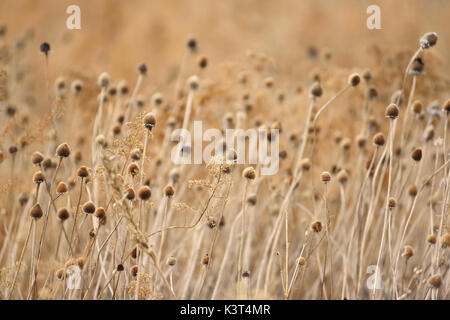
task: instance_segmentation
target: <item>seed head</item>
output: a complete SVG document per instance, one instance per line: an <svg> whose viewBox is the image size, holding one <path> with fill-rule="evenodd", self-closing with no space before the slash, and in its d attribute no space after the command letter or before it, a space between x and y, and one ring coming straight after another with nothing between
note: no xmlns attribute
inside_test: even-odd
<svg viewBox="0 0 450 320"><path fill-rule="evenodd" d="M411 185L413 186L410 186L408 190L408 194L412 197L415 197L417 195L418 191L417 186L415 185Z"/></svg>
<svg viewBox="0 0 450 320"><path fill-rule="evenodd" d="M197 61L198 66L202 69L205 69L206 68L208 64L208 60L206 56L202 56L198 58Z"/></svg>
<svg viewBox="0 0 450 320"><path fill-rule="evenodd" d="M70 215L69 211L65 208L60 208L57 213L57 216L60 221L64 221L68 219Z"/></svg>
<svg viewBox="0 0 450 320"><path fill-rule="evenodd" d="M392 209L396 207L396 202L395 198L391 197L390 199L389 197L388 204L389 209Z"/></svg>
<svg viewBox="0 0 450 320"><path fill-rule="evenodd" d="M347 182L348 178L348 175L346 170L342 170L338 172L337 178L338 182L342 184L343 185Z"/></svg>
<svg viewBox="0 0 450 320"><path fill-rule="evenodd" d="M196 91L194 90L198 90L199 86L199 80L197 76L195 74L188 79L188 84L191 90Z"/></svg>
<svg viewBox="0 0 450 320"><path fill-rule="evenodd" d="M197 51L198 47L197 41L194 35L189 35L186 41L186 44L189 50L194 53L195 52Z"/></svg>
<svg viewBox="0 0 450 320"><path fill-rule="evenodd" d="M138 73L141 75L146 76L147 74L147 65L144 63L140 63L137 68Z"/></svg>
<svg viewBox="0 0 450 320"><path fill-rule="evenodd" d="M247 167L247 168L243 170L242 176L247 179L250 180L254 180L256 176L256 173L254 168L252 167Z"/></svg>
<svg viewBox="0 0 450 320"><path fill-rule="evenodd" d="M398 118L399 114L399 110L397 105L393 103L392 103L386 108L385 113L385 117L392 119L394 119Z"/></svg>
<svg viewBox="0 0 450 320"><path fill-rule="evenodd" d="M57 156L62 158L63 157L65 158L69 156L71 151L69 145L67 143L63 143L59 145L56 150L56 154Z"/></svg>
<svg viewBox="0 0 450 320"><path fill-rule="evenodd" d="M320 177L321 181L325 183L325 184L331 181L331 176L329 172L325 171L321 173Z"/></svg>
<svg viewBox="0 0 450 320"><path fill-rule="evenodd" d="M18 148L14 145L13 145L9 147L9 153L12 155L16 154L18 150Z"/></svg>
<svg viewBox="0 0 450 320"><path fill-rule="evenodd" d="M301 266L305 265L306 261L304 257L299 257L297 260L297 264Z"/></svg>
<svg viewBox="0 0 450 320"><path fill-rule="evenodd" d="M386 141L383 133L380 132L376 134L375 135L373 138L373 142L376 147L380 147L384 145Z"/></svg>
<svg viewBox="0 0 450 320"><path fill-rule="evenodd" d="M443 111L446 112L447 116L450 112L450 99L447 99L444 103L442 107Z"/></svg>
<svg viewBox="0 0 450 320"><path fill-rule="evenodd" d="M126 194L126 198L131 201L135 199L135 192L133 188L128 188Z"/></svg>
<svg viewBox="0 0 450 320"><path fill-rule="evenodd" d="M442 248L448 248L446 247L450 246L450 233L446 232L443 236L442 234L441 240L441 244Z"/></svg>
<svg viewBox="0 0 450 320"><path fill-rule="evenodd" d="M422 49L427 49L433 46L437 43L438 37L438 35L434 32L428 32L421 37L420 41L420 45Z"/></svg>
<svg viewBox="0 0 450 320"><path fill-rule="evenodd" d="M137 164L133 162L131 163L130 163L128 167L128 171L131 175L131 176L135 177L139 172L139 168Z"/></svg>
<svg viewBox="0 0 450 320"><path fill-rule="evenodd" d="M320 221L316 221L311 224L311 229L312 231L317 233L321 232L322 228L322 225Z"/></svg>
<svg viewBox="0 0 450 320"><path fill-rule="evenodd" d="M95 204L91 201L87 201L83 206L83 212L87 214L92 214L94 213L96 209Z"/></svg>
<svg viewBox="0 0 450 320"><path fill-rule="evenodd" d="M310 89L309 94L311 99L316 99L321 97L323 92L322 88L319 82L315 81L317 82L314 82Z"/></svg>
<svg viewBox="0 0 450 320"><path fill-rule="evenodd" d="M202 258L202 264L204 265L208 265L209 263L209 261L210 259L208 254L205 254Z"/></svg>
<svg viewBox="0 0 450 320"><path fill-rule="evenodd" d="M98 207L95 211L95 215L98 219L103 220L106 216L106 212L104 208L102 207Z"/></svg>
<svg viewBox="0 0 450 320"><path fill-rule="evenodd" d="M170 266L174 266L176 263L176 258L172 256L170 256L167 260L167 264Z"/></svg>
<svg viewBox="0 0 450 320"><path fill-rule="evenodd" d="M37 171L33 176L33 182L37 184L41 184L41 183L45 182L45 178L44 174L40 171Z"/></svg>
<svg viewBox="0 0 450 320"><path fill-rule="evenodd" d="M170 185L167 185L164 189L164 194L165 196L170 198L171 197L174 195L175 191L174 187Z"/></svg>
<svg viewBox="0 0 450 320"><path fill-rule="evenodd" d="M130 269L130 273L132 277L136 277L138 274L138 266L136 265L132 266Z"/></svg>
<svg viewBox="0 0 450 320"><path fill-rule="evenodd" d="M79 95L81 92L83 88L83 82L80 80L74 80L71 84L71 88L72 92L76 95Z"/></svg>
<svg viewBox="0 0 450 320"><path fill-rule="evenodd" d="M38 152L34 152L32 155L31 160L32 164L36 165L40 165L41 163L44 159L44 157L42 153Z"/></svg>
<svg viewBox="0 0 450 320"><path fill-rule="evenodd" d="M311 167L311 162L309 158L305 158L300 161L300 168L304 171L308 171Z"/></svg>
<svg viewBox="0 0 450 320"><path fill-rule="evenodd" d="M428 280L429 285L435 288L439 288L442 284L442 279L440 274L436 274L436 275L431 276Z"/></svg>
<svg viewBox="0 0 450 320"><path fill-rule="evenodd" d="M68 187L66 183L62 181L60 182L59 182L57 186L56 191L59 194L66 194L64 193L68 192Z"/></svg>
<svg viewBox="0 0 450 320"><path fill-rule="evenodd" d="M431 141L434 137L434 126L430 124L425 129L424 134L423 136L426 142L427 142Z"/></svg>
<svg viewBox="0 0 450 320"><path fill-rule="evenodd" d="M77 173L78 177L83 178L87 178L89 175L88 168L85 166L81 166L77 171Z"/></svg>
<svg viewBox="0 0 450 320"><path fill-rule="evenodd" d="M98 78L98 85L103 88L109 87L108 86L110 82L110 75L106 72L104 72L100 74Z"/></svg>
<svg viewBox="0 0 450 320"><path fill-rule="evenodd" d="M419 162L422 158L422 150L421 148L417 148L413 150L411 154L411 157L414 161Z"/></svg>
<svg viewBox="0 0 450 320"><path fill-rule="evenodd" d="M348 79L348 84L354 87L358 86L358 83L359 85L361 79L359 74L355 73L354 73L350 75Z"/></svg>
<svg viewBox="0 0 450 320"><path fill-rule="evenodd" d="M46 42L44 42L40 44L40 52L46 55L46 57L49 53L51 49L50 44Z"/></svg>
<svg viewBox="0 0 450 320"><path fill-rule="evenodd" d="M124 267L123 264L118 264L116 268L118 272L120 272L124 271Z"/></svg>
<svg viewBox="0 0 450 320"><path fill-rule="evenodd" d="M150 199L151 195L151 191L150 187L146 186L142 186L139 190L138 192L138 196L142 201L146 201Z"/></svg>
<svg viewBox="0 0 450 320"><path fill-rule="evenodd" d="M406 258L407 259L411 258L414 254L414 252L411 246L408 245L404 247L404 252L403 250L402 256Z"/></svg>
<svg viewBox="0 0 450 320"><path fill-rule="evenodd" d="M430 244L435 244L437 241L436 236L432 235L429 235L427 238L427 242Z"/></svg>
<svg viewBox="0 0 450 320"><path fill-rule="evenodd" d="M148 129L150 131L152 131L153 128L156 124L156 118L153 112L148 112L144 117L143 121L144 127Z"/></svg>
<svg viewBox="0 0 450 320"><path fill-rule="evenodd" d="M421 113L422 109L422 103L420 101L416 100L412 105L412 109L415 114L417 115Z"/></svg>
<svg viewBox="0 0 450 320"><path fill-rule="evenodd" d="M31 208L30 215L33 219L39 219L43 216L43 212L39 203L37 203Z"/></svg>

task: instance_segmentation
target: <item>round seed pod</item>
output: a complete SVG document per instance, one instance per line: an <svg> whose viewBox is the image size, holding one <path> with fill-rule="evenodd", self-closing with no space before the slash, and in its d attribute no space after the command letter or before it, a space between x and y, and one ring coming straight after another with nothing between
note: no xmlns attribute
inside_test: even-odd
<svg viewBox="0 0 450 320"><path fill-rule="evenodd" d="M136 265L132 266L130 269L130 273L132 277L136 277L138 274L138 266Z"/></svg>
<svg viewBox="0 0 450 320"><path fill-rule="evenodd" d="M327 183L330 181L331 181L331 176L329 172L325 171L321 173L320 178L322 182Z"/></svg>
<svg viewBox="0 0 450 320"><path fill-rule="evenodd" d="M198 48L198 44L195 36L193 35L189 35L186 41L186 45L191 52L196 52Z"/></svg>
<svg viewBox="0 0 450 320"><path fill-rule="evenodd" d="M408 246L405 246L403 251L402 256L406 258L407 259L411 258L414 254L414 252L411 246L407 245Z"/></svg>
<svg viewBox="0 0 450 320"><path fill-rule="evenodd" d="M47 42L42 42L40 45L40 52L46 55L46 57L49 53L51 49L51 47L49 43Z"/></svg>
<svg viewBox="0 0 450 320"><path fill-rule="evenodd" d="M247 167L247 168L243 170L242 176L245 178L249 180L254 180L256 177L256 173L254 168L252 167Z"/></svg>
<svg viewBox="0 0 450 320"><path fill-rule="evenodd" d="M431 276L428 280L429 285L434 288L439 288L442 284L442 279L440 274L436 274L436 275Z"/></svg>
<svg viewBox="0 0 450 320"><path fill-rule="evenodd" d="M442 108L445 113L446 111L447 116L450 112L450 99L447 99L444 103Z"/></svg>
<svg viewBox="0 0 450 320"><path fill-rule="evenodd" d="M206 56L200 56L197 60L197 64L201 69L205 69L206 68L208 64L208 60Z"/></svg>
<svg viewBox="0 0 450 320"><path fill-rule="evenodd" d="M64 193L68 192L68 188L67 184L61 181L62 182L59 182L57 186L56 191L59 194L66 194Z"/></svg>
<svg viewBox="0 0 450 320"><path fill-rule="evenodd" d="M435 132L434 129L433 125L428 125L425 130L423 136L425 141L427 142L431 141L434 137Z"/></svg>
<svg viewBox="0 0 450 320"><path fill-rule="evenodd" d="M98 78L98 85L103 88L109 87L108 86L110 82L110 75L106 72L104 72L100 74Z"/></svg>
<svg viewBox="0 0 450 320"><path fill-rule="evenodd" d="M44 159L44 157L42 153L38 152L34 152L32 155L31 160L32 164L35 165L40 165Z"/></svg>
<svg viewBox="0 0 450 320"><path fill-rule="evenodd" d="M56 150L56 155L59 157L64 157L64 158L69 156L71 151L69 145L67 143L63 143L59 145Z"/></svg>
<svg viewBox="0 0 450 320"><path fill-rule="evenodd" d="M172 256L167 259L167 264L170 266L174 266L176 263L176 258Z"/></svg>
<svg viewBox="0 0 450 320"><path fill-rule="evenodd" d="M151 189L147 186L142 186L138 191L138 196L142 201L146 201L150 199L151 195Z"/></svg>
<svg viewBox="0 0 450 320"><path fill-rule="evenodd" d="M30 214L31 218L35 219L39 219L43 216L43 212L39 203L36 203L31 209Z"/></svg>
<svg viewBox="0 0 450 320"><path fill-rule="evenodd" d="M301 266L305 265L306 261L304 257L300 257L298 258L297 259L297 264Z"/></svg>
<svg viewBox="0 0 450 320"><path fill-rule="evenodd" d="M369 98L370 99L372 100L378 98L378 92L376 88L375 87L372 87L368 88L367 94Z"/></svg>
<svg viewBox="0 0 450 320"><path fill-rule="evenodd" d="M141 63L137 66L137 70L140 75L146 76L147 74L147 65L145 63Z"/></svg>
<svg viewBox="0 0 450 320"><path fill-rule="evenodd" d="M129 164L128 169L129 174L134 177L139 174L139 168L137 164L133 162Z"/></svg>
<svg viewBox="0 0 450 320"><path fill-rule="evenodd" d="M128 188L126 194L126 198L131 201L135 199L135 192L133 188Z"/></svg>
<svg viewBox="0 0 450 320"><path fill-rule="evenodd" d="M23 192L19 195L18 199L20 206L24 206L28 201L29 200L29 196L28 193L24 192Z"/></svg>
<svg viewBox="0 0 450 320"><path fill-rule="evenodd" d="M305 158L301 160L299 166L300 164L300 168L304 171L308 171L311 167L311 162L309 158Z"/></svg>
<svg viewBox="0 0 450 320"><path fill-rule="evenodd" d="M414 161L419 162L422 158L422 150L421 148L417 148L413 150L411 154L411 157Z"/></svg>
<svg viewBox="0 0 450 320"><path fill-rule="evenodd" d="M165 196L170 198L171 197L174 195L175 191L174 187L170 185L167 185L164 189L164 194Z"/></svg>
<svg viewBox="0 0 450 320"><path fill-rule="evenodd" d="M246 200L247 203L252 206L255 206L257 202L257 196L256 194L252 194L248 196Z"/></svg>
<svg viewBox="0 0 450 320"><path fill-rule="evenodd" d="M74 80L71 85L71 89L72 91L75 95L79 95L81 92L83 88L83 82L80 80Z"/></svg>
<svg viewBox="0 0 450 320"><path fill-rule="evenodd" d="M117 87L120 95L123 96L127 95L129 92L129 87L127 81L123 80L119 82Z"/></svg>
<svg viewBox="0 0 450 320"><path fill-rule="evenodd" d="M317 233L321 232L322 228L322 223L320 221L316 221L311 224L311 229L312 231Z"/></svg>
<svg viewBox="0 0 450 320"><path fill-rule="evenodd" d="M83 212L87 214L92 214L94 213L96 209L95 204L91 201L87 201L83 206Z"/></svg>
<svg viewBox="0 0 450 320"><path fill-rule="evenodd" d="M450 233L446 232L443 236L442 234L441 240L441 244L442 248L448 248L446 247L450 246Z"/></svg>
<svg viewBox="0 0 450 320"><path fill-rule="evenodd" d="M12 155L16 154L18 150L18 148L14 145L13 145L9 147L9 153Z"/></svg>
<svg viewBox="0 0 450 320"><path fill-rule="evenodd" d="M437 33L433 32L428 32L421 37L420 41L420 45L422 49L427 49L433 46L437 43L438 37Z"/></svg>
<svg viewBox="0 0 450 320"><path fill-rule="evenodd" d="M437 240L435 236L433 235L428 235L427 240L428 243L431 244L436 244Z"/></svg>
<svg viewBox="0 0 450 320"><path fill-rule="evenodd" d="M191 90L198 90L199 86L199 80L197 76L195 75L191 76L188 80L188 84Z"/></svg>
<svg viewBox="0 0 450 320"><path fill-rule="evenodd" d="M156 124L156 118L153 112L150 112L145 115L143 121L145 129L146 127L150 132Z"/></svg>
<svg viewBox="0 0 450 320"><path fill-rule="evenodd" d="M117 271L120 272L124 271L124 267L123 264L118 264L116 268Z"/></svg>
<svg viewBox="0 0 450 320"><path fill-rule="evenodd" d="M65 208L60 208L57 213L57 216L60 221L64 221L68 219L70 215L69 211Z"/></svg>
<svg viewBox="0 0 450 320"><path fill-rule="evenodd" d="M78 177L83 178L87 178L89 175L88 168L85 166L81 166L77 171L77 173Z"/></svg>
<svg viewBox="0 0 450 320"><path fill-rule="evenodd" d="M389 197L388 204L389 209L392 209L396 207L396 201L392 196L390 199Z"/></svg>
<svg viewBox="0 0 450 320"><path fill-rule="evenodd" d="M375 134L373 138L373 142L376 147L380 147L384 145L386 141L385 137L383 133L379 132L380 133Z"/></svg>
<svg viewBox="0 0 450 320"><path fill-rule="evenodd" d="M106 216L106 212L104 208L102 207L98 207L95 211L95 215L97 218L101 220L105 218Z"/></svg>
<svg viewBox="0 0 450 320"><path fill-rule="evenodd" d="M323 92L322 88L319 82L314 82L309 91L310 98L312 99L316 99L321 97Z"/></svg>
<svg viewBox="0 0 450 320"><path fill-rule="evenodd" d="M140 149L137 148L135 149L131 152L131 159L134 161L139 161L141 159L142 153Z"/></svg>
<svg viewBox="0 0 450 320"><path fill-rule="evenodd" d="M41 171L37 171L33 176L33 181L34 183L39 184L45 182L45 178L44 174Z"/></svg>
<svg viewBox="0 0 450 320"><path fill-rule="evenodd" d="M65 279L65 269L63 268L58 269L55 273L55 275L56 279L61 281Z"/></svg>
<svg viewBox="0 0 450 320"><path fill-rule="evenodd" d="M415 197L417 195L418 191L417 186L415 185L411 185L413 186L410 186L408 190L408 194L412 197Z"/></svg>
<svg viewBox="0 0 450 320"><path fill-rule="evenodd" d="M413 113L415 113L417 115L421 113L422 109L422 103L420 101L416 100L417 101L414 101L412 105L412 109Z"/></svg>
<svg viewBox="0 0 450 320"><path fill-rule="evenodd" d="M208 265L209 263L209 261L210 259L208 254L205 254L202 258L202 264L204 265Z"/></svg>
<svg viewBox="0 0 450 320"><path fill-rule="evenodd" d="M392 103L386 108L385 113L385 117L392 119L394 119L398 118L399 114L399 110L397 105L393 103Z"/></svg>
<svg viewBox="0 0 450 320"><path fill-rule="evenodd" d="M361 79L359 74L355 73L354 73L350 75L348 79L348 84L354 87L358 86L358 83L359 85Z"/></svg>
<svg viewBox="0 0 450 320"><path fill-rule="evenodd" d="M347 181L348 179L348 175L346 170L342 170L338 172L337 178L338 182L344 185Z"/></svg>
<svg viewBox="0 0 450 320"><path fill-rule="evenodd" d="M249 278L250 276L250 271L247 270L243 272L242 275L243 278Z"/></svg>

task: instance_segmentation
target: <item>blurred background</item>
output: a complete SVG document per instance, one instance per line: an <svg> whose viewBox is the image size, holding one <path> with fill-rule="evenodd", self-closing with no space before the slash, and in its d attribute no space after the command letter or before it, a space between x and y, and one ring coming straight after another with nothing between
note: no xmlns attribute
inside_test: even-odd
<svg viewBox="0 0 450 320"><path fill-rule="evenodd" d="M28 31L34 32L33 40L36 51L43 40L52 44L51 70L63 73L81 69L95 74L107 70L115 77L125 77L135 73L135 66L144 60L149 66L150 76L159 83L178 67L184 51L184 42L188 34L196 34L201 52L208 56L211 66L240 58L249 50L264 53L274 59L278 69L284 70L296 76L301 76L307 66L301 62L309 54L322 54L326 50L332 53L334 62L343 67L369 68L378 64L377 56L381 52L416 48L420 36L429 31L438 32L440 39L435 51L442 61L442 66L448 73L450 64L450 29L448 25L450 9L450 1L440 0L428 1L400 0L396 1L334 0L271 1L257 0L218 1L202 0L177 1L151 0L82 0L78 1L70 0L1 0L0 5L0 22L8 26L7 39L14 39ZM66 8L73 4L81 6L81 30L67 30L66 25ZM381 7L381 30L368 30L366 26L367 7L373 3Z"/></svg>

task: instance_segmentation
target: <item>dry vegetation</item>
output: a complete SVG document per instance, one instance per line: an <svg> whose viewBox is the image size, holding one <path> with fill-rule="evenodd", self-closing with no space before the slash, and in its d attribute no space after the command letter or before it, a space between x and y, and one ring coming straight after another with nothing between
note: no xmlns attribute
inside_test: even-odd
<svg viewBox="0 0 450 320"><path fill-rule="evenodd" d="M450 238L448 211L450 178L447 129L450 110L448 49L450 41L445 13L449 3L410 2L407 6L382 3L383 30L372 36L365 28L365 4L346 2L341 17L321 2L291 2L295 10L263 1L241 1L229 4L195 1L191 5L204 8L200 14L183 2L165 3L101 1L80 3L86 23L81 31L64 30L65 4L49 5L48 15L36 12L34 1L7 1L0 11L10 13L0 31L0 299L440 299L450 298L449 252ZM192 127L192 120L201 120L209 128L280 128L280 169L275 176L260 176L261 167L223 163L220 159L201 165L175 165L170 159L172 130ZM382 290L367 286L377 265L381 273ZM295 27L295 11L307 21ZM71 289L75 274L79 272L79 289ZM103 18L95 29L95 11ZM229 160L234 146L224 146ZM410 26L412 12L421 13ZM267 19L272 28L261 27ZM23 22L13 20L22 14Z"/></svg>

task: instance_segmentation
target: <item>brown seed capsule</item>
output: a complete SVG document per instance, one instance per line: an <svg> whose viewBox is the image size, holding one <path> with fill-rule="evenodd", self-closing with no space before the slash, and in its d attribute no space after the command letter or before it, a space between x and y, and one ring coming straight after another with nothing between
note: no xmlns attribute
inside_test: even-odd
<svg viewBox="0 0 450 320"><path fill-rule="evenodd" d="M126 198L131 201L135 199L135 192L133 188L128 188L126 194Z"/></svg>
<svg viewBox="0 0 450 320"><path fill-rule="evenodd" d="M447 113L447 116L450 112L450 99L447 99L444 103L442 109L443 107L443 111Z"/></svg>
<svg viewBox="0 0 450 320"><path fill-rule="evenodd" d="M43 212L40 205L37 203L31 208L30 215L33 219L39 219L43 216Z"/></svg>
<svg viewBox="0 0 450 320"><path fill-rule="evenodd" d="M411 157L414 161L419 162L422 158L422 150L421 148L417 148L413 150L411 154Z"/></svg>
<svg viewBox="0 0 450 320"><path fill-rule="evenodd" d="M391 210L392 209L396 207L396 201L392 196L391 198L389 198L388 202L388 206Z"/></svg>
<svg viewBox="0 0 450 320"><path fill-rule="evenodd" d="M38 152L34 152L31 158L31 160L32 164L36 165L40 165L44 159L44 157L42 153Z"/></svg>
<svg viewBox="0 0 450 320"><path fill-rule="evenodd" d="M378 96L378 92L376 88L375 87L371 87L367 90L367 94L369 98L370 99L372 100L377 98Z"/></svg>
<svg viewBox="0 0 450 320"><path fill-rule="evenodd" d="M82 166L78 169L77 174L78 176L82 178L87 178L89 175L88 168L86 166Z"/></svg>
<svg viewBox="0 0 450 320"><path fill-rule="evenodd" d="M174 187L170 185L167 185L164 189L164 194L165 196L170 198L171 197L174 195L175 191Z"/></svg>
<svg viewBox="0 0 450 320"><path fill-rule="evenodd" d="M301 266L305 265L306 262L305 258L301 257L300 256L297 260L297 264Z"/></svg>
<svg viewBox="0 0 450 320"><path fill-rule="evenodd" d="M151 131L156 124L156 118L153 112L148 112L144 117L143 121L144 127Z"/></svg>
<svg viewBox="0 0 450 320"><path fill-rule="evenodd" d="M407 246L404 247L404 252L403 250L402 256L406 258L407 259L411 258L414 254L414 252L412 248L412 247L407 245Z"/></svg>
<svg viewBox="0 0 450 320"><path fill-rule="evenodd" d="M138 73L145 76L146 74L147 76L147 65L144 63L140 63L137 67L137 69Z"/></svg>
<svg viewBox="0 0 450 320"><path fill-rule="evenodd" d="M242 275L243 278L249 278L250 276L250 271L247 270L243 272Z"/></svg>
<svg viewBox="0 0 450 320"><path fill-rule="evenodd" d="M14 145L13 145L9 147L9 153L13 155L17 153L18 150L16 146Z"/></svg>
<svg viewBox="0 0 450 320"><path fill-rule="evenodd" d="M319 82L315 82L311 87L309 93L310 94L310 98L315 99L320 98L322 95L323 91L321 86Z"/></svg>
<svg viewBox="0 0 450 320"><path fill-rule="evenodd" d="M106 216L106 212L104 208L102 207L98 207L95 211L95 215L97 218L101 220L105 218Z"/></svg>
<svg viewBox="0 0 450 320"><path fill-rule="evenodd" d="M433 125L428 125L425 129L423 136L426 142L427 142L431 141L434 137L435 132L434 129Z"/></svg>
<svg viewBox="0 0 450 320"><path fill-rule="evenodd" d="M399 110L396 104L392 103L386 108L385 113L385 117L392 119L394 119L398 118L399 114Z"/></svg>
<svg viewBox="0 0 450 320"><path fill-rule="evenodd" d="M420 101L416 100L417 101L414 101L412 105L412 109L413 111L416 115L421 113L422 109L422 103Z"/></svg>
<svg viewBox="0 0 450 320"><path fill-rule="evenodd" d="M63 194L67 192L68 192L68 188L66 184L67 183L65 183L61 181L62 182L59 182L57 186L56 191L59 194Z"/></svg>
<svg viewBox="0 0 450 320"><path fill-rule="evenodd" d="M40 52L46 55L46 57L49 53L51 49L50 46L51 45L47 42L42 42L40 45Z"/></svg>
<svg viewBox="0 0 450 320"><path fill-rule="evenodd" d="M150 199L151 195L151 189L147 186L143 186L139 189L138 194L138 196L141 200L146 201Z"/></svg>
<svg viewBox="0 0 450 320"><path fill-rule="evenodd" d="M176 258L172 256L167 259L167 264L170 266L174 266L176 263Z"/></svg>
<svg viewBox="0 0 450 320"><path fill-rule="evenodd" d="M96 209L95 204L91 201L87 201L83 206L83 212L87 214L92 214L94 213Z"/></svg>
<svg viewBox="0 0 450 320"><path fill-rule="evenodd" d="M198 66L202 69L205 69L206 68L208 64L208 60L206 56L202 56L198 58L197 62Z"/></svg>
<svg viewBox="0 0 450 320"><path fill-rule="evenodd" d="M71 151L69 145L67 143L63 143L59 145L56 150L56 155L59 157L67 157L69 156Z"/></svg>
<svg viewBox="0 0 450 320"><path fill-rule="evenodd" d="M427 238L427 242L430 244L435 244L437 241L436 237L433 235L429 235Z"/></svg>
<svg viewBox="0 0 450 320"><path fill-rule="evenodd" d="M373 142L376 147L380 147L384 145L386 141L385 137L383 133L379 132L380 133L375 134L373 138Z"/></svg>
<svg viewBox="0 0 450 320"><path fill-rule="evenodd" d="M65 208L60 208L57 213L57 216L59 220L64 221L68 219L70 215L69 211Z"/></svg>
<svg viewBox="0 0 450 320"><path fill-rule="evenodd" d="M242 176L247 179L252 180L254 180L256 176L256 173L254 168L252 167L247 167L247 168L243 170Z"/></svg>
<svg viewBox="0 0 450 320"><path fill-rule="evenodd" d="M205 254L202 258L202 264L204 265L208 265L209 263L209 261L210 259L208 254Z"/></svg>
<svg viewBox="0 0 450 320"><path fill-rule="evenodd" d="M442 279L440 274L438 274L431 276L428 280L428 282L431 286L435 288L439 288L442 284Z"/></svg>
<svg viewBox="0 0 450 320"><path fill-rule="evenodd" d="M312 223L311 226L312 231L317 233L321 232L322 229L322 225L320 221L316 221Z"/></svg>
<svg viewBox="0 0 450 320"><path fill-rule="evenodd" d="M418 191L417 186L415 185L411 185L413 186L410 186L408 190L408 194L412 197L415 197L417 195Z"/></svg>
<svg viewBox="0 0 450 320"><path fill-rule="evenodd" d="M354 87L358 86L358 83L359 85L361 79L359 74L355 73L354 73L350 75L348 79L348 84Z"/></svg>
<svg viewBox="0 0 450 320"><path fill-rule="evenodd" d="M56 279L61 280L59 281L64 280L65 276L65 269L63 268L58 269L55 273L55 275Z"/></svg>
<svg viewBox="0 0 450 320"><path fill-rule="evenodd" d="M311 162L309 158L305 158L300 161L300 168L304 171L308 171L311 167Z"/></svg>
<svg viewBox="0 0 450 320"><path fill-rule="evenodd" d="M135 177L139 172L139 168L137 164L135 163L130 163L128 167L128 171L131 175L131 176Z"/></svg>
<svg viewBox="0 0 450 320"><path fill-rule="evenodd" d="M130 273L132 277L136 277L138 273L138 267L139 266L135 265L131 267L130 272Z"/></svg>
<svg viewBox="0 0 450 320"><path fill-rule="evenodd" d="M29 198L29 197L28 193L24 192L20 193L18 200L20 205L23 206L28 202Z"/></svg>
<svg viewBox="0 0 450 320"><path fill-rule="evenodd" d="M124 268L123 264L118 264L116 268L118 272L121 272L125 269Z"/></svg>
<svg viewBox="0 0 450 320"><path fill-rule="evenodd" d="M348 179L348 175L346 170L342 170L338 172L337 179L339 183L344 184L346 183Z"/></svg>
<svg viewBox="0 0 450 320"><path fill-rule="evenodd" d="M320 178L322 182L327 183L330 181L331 181L331 176L329 172L325 171L321 173Z"/></svg>
<svg viewBox="0 0 450 320"><path fill-rule="evenodd" d="M420 41L420 45L422 49L427 49L433 46L437 43L438 37L438 35L434 32L428 32L421 37Z"/></svg>
<svg viewBox="0 0 450 320"><path fill-rule="evenodd" d="M443 236L442 234L441 240L441 244L442 248L448 248L446 247L450 246L450 233L446 232Z"/></svg>

